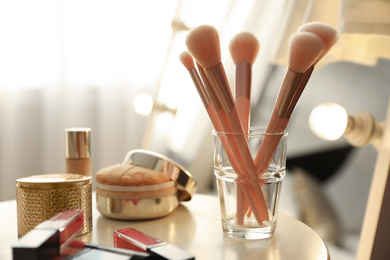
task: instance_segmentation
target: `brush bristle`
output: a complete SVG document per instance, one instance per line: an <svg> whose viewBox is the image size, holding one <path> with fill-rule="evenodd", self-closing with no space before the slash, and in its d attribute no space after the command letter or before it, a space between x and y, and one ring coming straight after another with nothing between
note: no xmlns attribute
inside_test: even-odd
<svg viewBox="0 0 390 260"><path fill-rule="evenodd" d="M304 73L315 62L325 49L325 45L321 38L315 34L308 32L300 32L292 35L290 39L289 52L289 69L295 72L300 73Z"/></svg>
<svg viewBox="0 0 390 260"><path fill-rule="evenodd" d="M325 49L324 54L329 51L330 48L334 45L338 38L338 34L337 30L330 26L326 24L318 22L311 22L303 25L297 30L300 32L310 32L315 34L323 40L325 44Z"/></svg>
<svg viewBox="0 0 390 260"><path fill-rule="evenodd" d="M235 64L242 62L248 63L252 65L254 63L260 48L260 44L256 37L251 33L247 32L242 32L233 37L229 45L229 49L233 60Z"/></svg>
<svg viewBox="0 0 390 260"><path fill-rule="evenodd" d="M190 70L195 69L195 64L192 56L186 51L184 51L180 56L180 60L184 66L185 66L187 70Z"/></svg>
<svg viewBox="0 0 390 260"><path fill-rule="evenodd" d="M212 68L213 67L221 62L221 52L220 47L219 36L217 31L214 27L207 25L201 25L191 30L187 36L186 41L187 48L189 52L195 59L199 63L206 69Z"/></svg>

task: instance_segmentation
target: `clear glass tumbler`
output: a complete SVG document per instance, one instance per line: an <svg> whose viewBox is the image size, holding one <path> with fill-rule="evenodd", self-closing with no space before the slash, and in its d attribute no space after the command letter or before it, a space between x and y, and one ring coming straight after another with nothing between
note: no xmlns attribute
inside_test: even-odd
<svg viewBox="0 0 390 260"><path fill-rule="evenodd" d="M283 177L285 176L286 154L287 132L265 134L265 128L251 128L249 134L226 133L214 131L214 173L216 177L220 202L222 228L225 235L236 238L245 239L263 239L271 237L274 233L276 226L278 211L278 204ZM244 158L246 152L250 153L251 161L255 161L252 166ZM246 141L247 147L242 146L242 137ZM251 172L246 169L255 169Z"/></svg>

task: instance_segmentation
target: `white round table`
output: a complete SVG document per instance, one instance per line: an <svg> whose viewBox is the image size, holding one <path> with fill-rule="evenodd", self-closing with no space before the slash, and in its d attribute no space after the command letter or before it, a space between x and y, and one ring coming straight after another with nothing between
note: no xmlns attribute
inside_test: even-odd
<svg viewBox="0 0 390 260"><path fill-rule="evenodd" d="M230 238L223 235L220 217L219 201L217 196L196 194L191 201L182 203L176 210L169 215L158 219L142 221L128 221L109 219L103 216L97 211L95 201L95 194L93 194L93 231L77 239L107 246L113 246L113 230L132 227L152 236L166 241L191 253L198 259L204 260L211 259L215 260L244 259L256 259L289 260L293 259L308 260L315 260L330 259L328 250L322 239L310 228L301 222L284 214L280 213L275 234L271 239L261 240L242 240ZM12 244L17 241L17 231L16 200L0 202L0 260L12 259L11 250Z"/></svg>

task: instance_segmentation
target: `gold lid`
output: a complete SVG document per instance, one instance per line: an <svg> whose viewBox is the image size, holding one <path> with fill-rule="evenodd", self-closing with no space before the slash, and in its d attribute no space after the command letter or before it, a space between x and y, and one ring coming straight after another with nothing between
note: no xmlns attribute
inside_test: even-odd
<svg viewBox="0 0 390 260"><path fill-rule="evenodd" d="M155 170L163 173L167 175L171 180L176 182L178 191L179 198L178 199L182 201L187 201L191 199L197 188L197 184L190 173L180 165L167 157L157 153L145 150L139 149L128 152L122 164L131 164Z"/></svg>
<svg viewBox="0 0 390 260"><path fill-rule="evenodd" d="M91 155L90 141L91 129L89 128L66 128L65 131L65 146L66 158L89 158Z"/></svg>
<svg viewBox="0 0 390 260"><path fill-rule="evenodd" d="M60 189L83 186L90 183L93 177L76 174L60 173L56 173L52 174L36 175L32 176L18 179L15 181L21 186L25 188L34 189L48 190L55 189Z"/></svg>

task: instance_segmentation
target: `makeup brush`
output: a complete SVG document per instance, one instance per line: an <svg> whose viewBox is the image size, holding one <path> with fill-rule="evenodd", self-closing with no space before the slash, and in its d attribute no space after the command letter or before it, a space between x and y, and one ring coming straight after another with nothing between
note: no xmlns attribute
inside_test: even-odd
<svg viewBox="0 0 390 260"><path fill-rule="evenodd" d="M235 90L235 94L236 104L240 119L245 133L250 132L248 131L250 124L251 90L252 70L252 66L256 58L260 48L260 44L256 37L252 33L246 32L242 32L233 37L229 45L229 49L233 60L236 66Z"/></svg>
<svg viewBox="0 0 390 260"><path fill-rule="evenodd" d="M260 44L256 37L251 32L242 32L233 37L229 44L229 48L233 61L236 65L235 78L235 97L237 109L244 132L249 134L250 121L251 99L252 66L256 59L260 48ZM248 206L247 202L244 207L244 212L248 211Z"/></svg>
<svg viewBox="0 0 390 260"><path fill-rule="evenodd" d="M310 78L316 64L322 59L335 43L338 38L338 34L336 30L332 27L328 25L322 23L316 22L312 22L302 25L298 30L298 32L308 32L316 34L317 36L321 38L325 45L325 47L323 51L313 64L313 65L308 68L302 76L302 78L291 103L287 111L288 111L286 117L290 118L293 111L303 91L306 86L309 79Z"/></svg>
<svg viewBox="0 0 390 260"><path fill-rule="evenodd" d="M223 114L219 114L219 118L224 131L227 132L244 133L237 111L227 79L225 71L221 62L221 54L219 42L219 36L217 31L213 26L203 25L191 30L186 39L186 42L188 50L197 61L205 70L206 77L209 81L210 85L210 90L214 92L218 103L221 107ZM245 145L242 145L242 140L236 140L237 149L241 150L245 153L239 153L242 156L250 154L245 140ZM245 167L249 174L250 162ZM244 162L248 159L243 157ZM219 107L215 109L219 112Z"/></svg>
<svg viewBox="0 0 390 260"><path fill-rule="evenodd" d="M322 53L317 59L315 62L313 66L317 64L326 54L336 42L337 41L339 36L337 30L330 26L326 24L318 22L312 22L304 24L298 28L298 32L310 32L315 34L319 37L321 38L325 45L324 51Z"/></svg>
<svg viewBox="0 0 390 260"><path fill-rule="evenodd" d="M180 57L179 57L181 62L188 71L198 92L198 93L201 98L202 102L209 114L210 115L210 112L208 111L211 107L210 106L210 100L204 87L201 79L197 70L196 69L195 64L193 58L188 52L185 51L181 53ZM211 120L214 125L215 117L215 116L210 116ZM220 128L219 125L218 128Z"/></svg>
<svg viewBox="0 0 390 260"><path fill-rule="evenodd" d="M244 135L244 131L242 127L231 91L229 86L224 68L221 62L221 54L219 42L219 36L217 31L214 27L207 25L202 25L191 30L187 36L186 43L188 50L195 59L205 70L206 77L208 78L221 106L223 114L219 116L221 124L224 128L225 132L239 133L228 139L231 148L235 147L237 152L235 152L237 163L243 163L246 170L245 175L243 180L238 180L250 184L248 190L244 189L245 195L249 202L257 220L260 223L269 218L265 201L260 187L256 182L258 179L251 155Z"/></svg>
<svg viewBox="0 0 390 260"><path fill-rule="evenodd" d="M245 189L243 183L237 181L237 212L236 216L238 225L243 225L244 221L245 212L248 210L249 204L244 195ZM211 86L209 80L206 75L204 68L198 63L197 64L198 69L205 86L208 91L210 99L213 105L219 111L216 111L218 118L226 118L219 102L216 94ZM228 147L227 150L224 148L225 152L226 152L233 169L241 176L245 176L245 166L241 163L237 163L234 152L234 147L230 147L226 136L222 134L219 137L224 147ZM220 122L224 125L218 132L224 132L223 128L224 129L230 129L225 119ZM230 143L234 143L234 139L233 141Z"/></svg>
<svg viewBox="0 0 390 260"><path fill-rule="evenodd" d="M289 48L289 60L288 69L286 73L281 87L270 119L265 133L275 133L285 131L291 115L292 111L296 104L299 98L294 98L305 86L307 82L307 79L303 86L301 81L304 74L314 63L318 59L325 49L325 45L321 38L315 34L307 32L300 32L292 35L290 39ZM281 137L280 135L266 135L261 143L254 161L259 175L261 175L266 172L271 162Z"/></svg>
<svg viewBox="0 0 390 260"><path fill-rule="evenodd" d="M215 107L219 110L220 106L217 102L216 98L214 97L212 102L210 102L210 98L206 89L199 74L203 75L204 73L203 69L199 64L199 73L196 68L193 58L189 53L185 51L180 56L180 60L189 72L192 79L200 97L205 108L216 131L220 132L224 131L221 123L218 117ZM236 162L232 152L232 151L224 137L222 141L223 142L225 151L226 151L233 168L238 172L242 172L242 169L240 169ZM204 79L205 84L209 84L207 79L204 75ZM211 97L216 95L212 94Z"/></svg>
<svg viewBox="0 0 390 260"><path fill-rule="evenodd" d="M196 88L204 106L216 131L223 132L223 128L217 114L215 107L217 107L219 111L221 106L220 106L215 96L215 93L211 92L210 95L212 99L212 102L210 102L210 98L206 90L205 85L207 85L209 90L212 91L209 86L210 83L205 75L203 67L199 63L198 66L199 73L196 68L193 58L189 53L185 51L180 56L180 60L189 72L190 75ZM242 176L245 169L241 169L239 164L237 164L236 159L227 139L225 136L220 136L221 143L225 151L234 170ZM244 219L244 206L246 204L241 202L245 200L244 199L242 189L242 185L237 185L237 223L242 226ZM200 78L199 74L202 76L202 79ZM203 79L204 84L203 85L202 80Z"/></svg>
<svg viewBox="0 0 390 260"><path fill-rule="evenodd" d="M310 68L306 70L302 77L300 84L288 109L287 117L291 117L291 115L309 79L310 78L315 66L326 54L332 47L336 42L338 38L338 32L332 27L326 24L321 23L317 22L310 22L312 23L307 23L301 26L298 30L298 32L310 32L315 34L323 40L325 47L321 54Z"/></svg>
<svg viewBox="0 0 390 260"><path fill-rule="evenodd" d="M224 129L229 129L229 127L226 120L219 120L224 117L223 110L221 109L221 105L206 75L203 67L198 63L197 64L198 70L201 78L203 82L204 93L208 96L210 102L208 107L206 107L207 112L209 109L209 115L212 120L214 128L217 132L224 132ZM236 172L243 175L246 169L240 164L236 162L236 157L235 159L233 151L234 147L230 147L228 141L224 135L221 140L224 145L225 152L226 152L232 165Z"/></svg>

